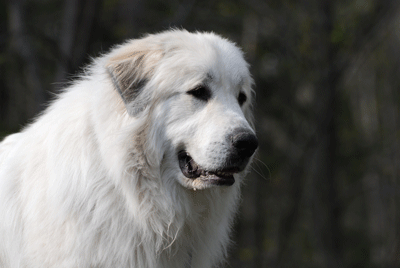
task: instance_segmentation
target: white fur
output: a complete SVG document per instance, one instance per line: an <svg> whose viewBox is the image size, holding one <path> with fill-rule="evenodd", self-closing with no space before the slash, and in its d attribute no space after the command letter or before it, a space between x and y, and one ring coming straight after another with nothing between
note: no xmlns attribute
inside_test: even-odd
<svg viewBox="0 0 400 268"><path fill-rule="evenodd" d="M234 44L212 33L192 33L174 30L131 41L113 49L110 53L96 59L83 76L60 95L35 122L19 133L7 137L0 144L0 268L85 267L214 267L222 262L226 256L229 243L229 232L238 201L240 184L244 172L235 175L236 183L231 186L206 187L182 175L176 153L182 143L201 166L214 169L223 162L226 152L225 135L235 127L250 128L251 114L252 80L241 52ZM124 103L112 79L112 70L123 65L122 75L137 75L137 79L146 78L147 83L134 101ZM206 103L196 100L187 92L208 77L212 76L209 85L214 97ZM244 91L249 99L241 108L237 102L238 91Z"/></svg>

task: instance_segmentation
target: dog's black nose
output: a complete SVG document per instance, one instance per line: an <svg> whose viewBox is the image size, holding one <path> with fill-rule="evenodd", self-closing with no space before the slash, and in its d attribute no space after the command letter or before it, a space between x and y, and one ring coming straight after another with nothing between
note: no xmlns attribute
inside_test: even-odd
<svg viewBox="0 0 400 268"><path fill-rule="evenodd" d="M258 141L255 135L254 134L247 131L242 131L234 134L232 138L232 145L240 156L245 157L249 157L253 155L255 151L258 147Z"/></svg>

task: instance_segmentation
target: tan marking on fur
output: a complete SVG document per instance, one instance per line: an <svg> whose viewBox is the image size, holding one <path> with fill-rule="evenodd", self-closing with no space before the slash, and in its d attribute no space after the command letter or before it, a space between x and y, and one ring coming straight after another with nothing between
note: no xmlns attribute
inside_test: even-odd
<svg viewBox="0 0 400 268"><path fill-rule="evenodd" d="M140 112L144 110L148 104L150 92L146 92L142 96L142 90L155 72L157 65L162 57L162 52L159 46L143 46L140 41L133 41L130 45L116 49L116 53L110 57L105 66L111 76L114 86L121 96L126 106L128 112L131 116L135 116Z"/></svg>

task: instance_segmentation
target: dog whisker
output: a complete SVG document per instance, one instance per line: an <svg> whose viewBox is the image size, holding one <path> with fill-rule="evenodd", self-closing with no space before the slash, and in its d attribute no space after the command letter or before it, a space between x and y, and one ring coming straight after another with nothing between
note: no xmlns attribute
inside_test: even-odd
<svg viewBox="0 0 400 268"><path fill-rule="evenodd" d="M271 174L271 170L270 169L264 162L259 159L255 157L254 158L255 162L252 164L257 165L257 166L260 171L258 171L255 167L251 166L251 169L256 173L262 178L267 181L270 181L272 176ZM261 168L258 164L261 163L268 171L269 175L267 178L262 172L263 168Z"/></svg>

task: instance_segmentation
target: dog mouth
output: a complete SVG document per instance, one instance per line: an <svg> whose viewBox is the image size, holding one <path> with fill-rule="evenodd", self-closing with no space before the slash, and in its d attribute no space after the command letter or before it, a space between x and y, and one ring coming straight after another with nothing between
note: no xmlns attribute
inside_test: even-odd
<svg viewBox="0 0 400 268"><path fill-rule="evenodd" d="M212 185L230 186L234 184L235 181L234 174L240 172L239 168L234 167L232 168L223 168L225 169L210 171L212 170L207 170L198 165L193 159L187 152L183 150L178 153L179 166L184 176L190 179L195 180L199 180Z"/></svg>

